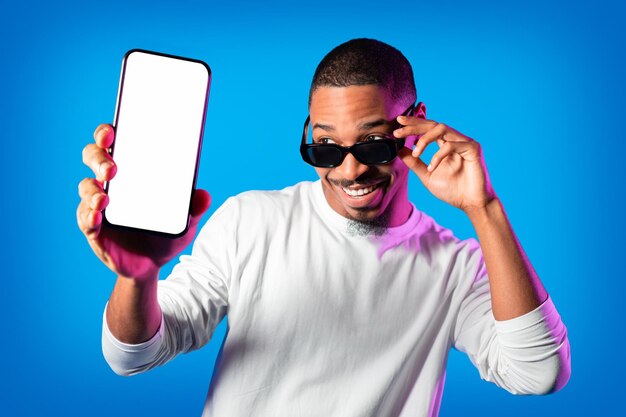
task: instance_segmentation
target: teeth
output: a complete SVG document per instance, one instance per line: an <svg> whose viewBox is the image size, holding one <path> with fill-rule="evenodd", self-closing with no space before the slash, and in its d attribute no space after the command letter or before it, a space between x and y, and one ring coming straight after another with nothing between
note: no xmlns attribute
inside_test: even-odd
<svg viewBox="0 0 626 417"><path fill-rule="evenodd" d="M347 188L342 188L345 193L353 197L361 196L366 195L372 192L376 187L376 185L356 190L351 190Z"/></svg>

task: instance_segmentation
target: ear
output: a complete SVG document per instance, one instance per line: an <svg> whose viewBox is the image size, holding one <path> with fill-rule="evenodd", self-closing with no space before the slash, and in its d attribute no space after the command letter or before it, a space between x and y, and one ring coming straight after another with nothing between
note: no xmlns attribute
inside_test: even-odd
<svg viewBox="0 0 626 417"><path fill-rule="evenodd" d="M416 117L424 119L426 119L426 107L424 103L423 102L419 102L416 106L414 113Z"/></svg>

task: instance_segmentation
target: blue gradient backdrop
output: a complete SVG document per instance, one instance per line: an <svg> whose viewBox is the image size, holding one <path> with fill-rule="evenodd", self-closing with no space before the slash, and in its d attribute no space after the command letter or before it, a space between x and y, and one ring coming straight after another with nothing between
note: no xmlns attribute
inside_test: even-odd
<svg viewBox="0 0 626 417"><path fill-rule="evenodd" d="M118 378L103 361L100 346L102 312L115 278L94 256L76 225L77 183L91 172L81 164L81 149L90 142L97 123L112 121L122 55L129 49L138 47L204 59L213 68L213 80L198 184L212 192L215 210L227 197L249 189L278 189L303 179L316 179L315 172L300 160L297 148L302 122L306 115L308 86L318 61L334 46L353 37L374 37L400 48L413 64L419 97L428 105L428 117L447 123L482 143L491 177L521 240L568 326L573 355L573 374L569 385L560 393L545 397L515 397L482 380L463 353L451 353L441 416L618 415L623 400L624 292L624 178L624 39L624 3L570 1L554 3L533 0L504 4L500 2L310 2L311 3L182 1L175 2L3 2L0 7L1 167L2 274L0 415L12 416L70 415L83 416L199 416L224 328L220 327L211 344L142 376ZM462 238L473 236L473 230L462 213L433 199L414 178L409 188L412 201ZM173 265L169 263L161 275L166 277Z"/></svg>

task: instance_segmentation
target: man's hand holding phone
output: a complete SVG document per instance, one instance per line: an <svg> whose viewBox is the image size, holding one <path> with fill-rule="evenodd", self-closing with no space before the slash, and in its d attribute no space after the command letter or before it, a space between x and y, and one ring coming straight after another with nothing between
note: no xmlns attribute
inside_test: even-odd
<svg viewBox="0 0 626 417"><path fill-rule="evenodd" d="M109 227L103 221L102 211L108 206L109 199L103 188L104 181L110 181L115 175L117 171L116 165L108 151L114 141L115 133L111 125L101 124L94 133L95 143L89 144L83 149L83 162L95 173L95 178L84 178L79 185L79 194L81 198L77 211L78 226L85 235L92 249L107 267L120 276L143 280L157 277L159 269L185 248L194 238L199 221L210 205L210 195L206 190L195 189L193 193L190 225L186 233L178 238L163 237L137 231Z"/></svg>
<svg viewBox="0 0 626 417"><path fill-rule="evenodd" d="M77 222L94 252L118 277L106 308L106 324L111 335L125 343L136 344L147 340L155 335L161 323L162 315L157 295L158 274L161 267L184 249L194 238L199 220L210 204L210 196L205 190L195 190L211 76L210 67L202 61L133 48L124 55L113 125L101 124L94 133L95 144L88 144L83 151L83 162L94 171L95 178L86 178L79 183L80 203L77 210Z"/></svg>

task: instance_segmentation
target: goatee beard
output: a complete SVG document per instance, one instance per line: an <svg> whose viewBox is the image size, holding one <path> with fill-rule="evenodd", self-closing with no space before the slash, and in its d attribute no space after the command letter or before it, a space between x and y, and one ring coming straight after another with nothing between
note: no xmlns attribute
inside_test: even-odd
<svg viewBox="0 0 626 417"><path fill-rule="evenodd" d="M372 219L367 219L349 218L347 226L347 232L352 236L367 236L371 235L380 236L386 232L389 226L390 216L388 210L386 210L381 215Z"/></svg>

